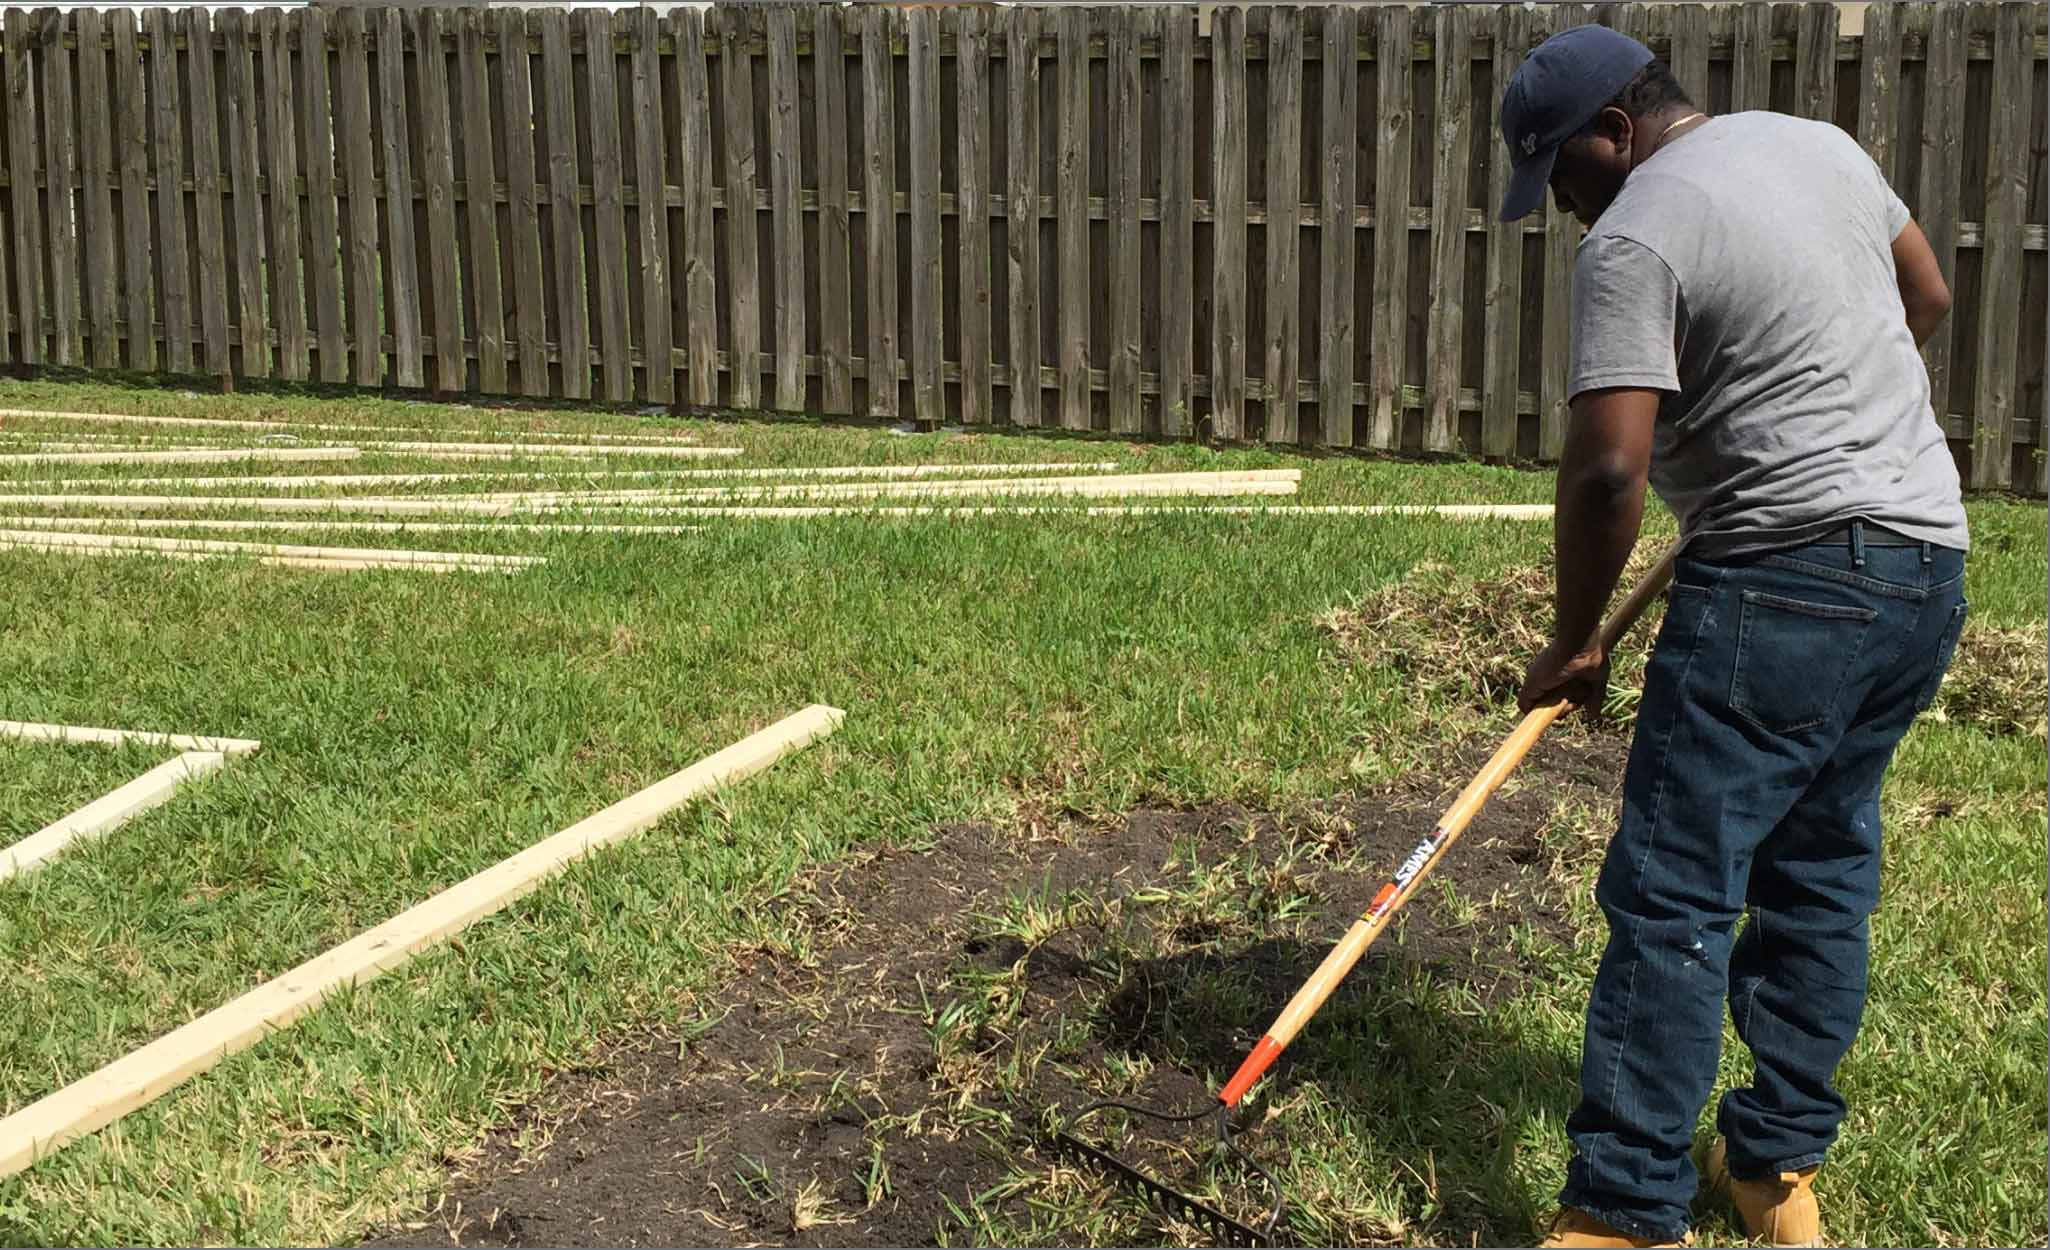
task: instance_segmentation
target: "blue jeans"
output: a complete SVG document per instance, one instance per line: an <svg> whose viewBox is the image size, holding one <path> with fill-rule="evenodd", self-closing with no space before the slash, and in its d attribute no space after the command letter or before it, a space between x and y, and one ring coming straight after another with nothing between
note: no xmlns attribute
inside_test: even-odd
<svg viewBox="0 0 2050 1250"><path fill-rule="evenodd" d="M1691 1152L1695 1127L1717 1071L1726 996L1738 1033L1756 1058L1752 1085L1727 1092L1717 1116L1734 1176L1746 1178L1804 1168L1821 1162L1845 1111L1832 1080L1860 1025L1867 984L1868 916L1879 898L1881 781L1899 739L1934 696L1964 623L1963 554L1855 523L1828 541L1720 563L1682 557L1647 674L1625 777L1623 811L1596 888L1610 931L1587 1008L1579 1104L1566 1125L1575 1151L1560 1200L1633 1235L1673 1240L1685 1231L1698 1180Z"/></svg>

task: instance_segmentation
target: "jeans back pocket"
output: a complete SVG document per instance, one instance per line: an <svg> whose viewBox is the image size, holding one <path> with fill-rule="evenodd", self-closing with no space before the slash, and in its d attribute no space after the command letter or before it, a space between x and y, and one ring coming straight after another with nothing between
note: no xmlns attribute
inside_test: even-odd
<svg viewBox="0 0 2050 1250"><path fill-rule="evenodd" d="M1821 725L1832 716L1846 679L1863 650L1866 634L1879 612L1867 607L1806 601L1749 589L1741 591L1741 610L1730 698L1731 709L1769 732L1788 736Z"/></svg>

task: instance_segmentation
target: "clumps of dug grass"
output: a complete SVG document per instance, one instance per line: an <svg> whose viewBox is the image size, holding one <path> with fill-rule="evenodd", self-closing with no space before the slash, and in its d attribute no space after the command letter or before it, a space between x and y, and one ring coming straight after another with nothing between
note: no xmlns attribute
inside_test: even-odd
<svg viewBox="0 0 2050 1250"><path fill-rule="evenodd" d="M2050 733L2050 723L2046 723L2046 708L2050 708L2050 629L2039 623L2012 629L1967 624L1930 715L1933 719L1968 725L1994 735L2026 735L2041 738Z"/></svg>

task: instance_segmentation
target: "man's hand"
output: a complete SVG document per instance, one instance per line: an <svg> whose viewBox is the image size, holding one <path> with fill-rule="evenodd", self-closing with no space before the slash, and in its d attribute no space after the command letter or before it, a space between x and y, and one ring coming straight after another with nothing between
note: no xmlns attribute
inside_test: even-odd
<svg viewBox="0 0 2050 1250"><path fill-rule="evenodd" d="M1604 701L1610 667L1608 654L1598 645L1577 647L1554 640L1529 665L1518 698L1519 712L1527 713L1536 706L1561 695L1579 709L1598 716Z"/></svg>

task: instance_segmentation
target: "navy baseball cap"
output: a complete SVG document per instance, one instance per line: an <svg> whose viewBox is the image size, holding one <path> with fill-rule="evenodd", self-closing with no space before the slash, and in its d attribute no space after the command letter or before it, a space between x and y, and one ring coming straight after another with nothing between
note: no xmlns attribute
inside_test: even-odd
<svg viewBox="0 0 2050 1250"><path fill-rule="evenodd" d="M1639 41L1602 25L1572 27L1543 41L1518 67L1503 97L1501 115L1502 135L1509 149L1513 169L1501 214L1502 221L1518 220L1542 205L1559 146L1585 126L1654 58L1652 52Z"/></svg>

